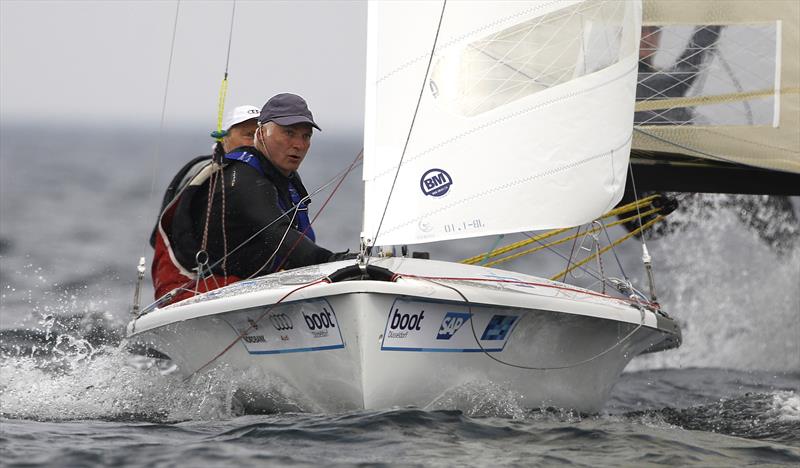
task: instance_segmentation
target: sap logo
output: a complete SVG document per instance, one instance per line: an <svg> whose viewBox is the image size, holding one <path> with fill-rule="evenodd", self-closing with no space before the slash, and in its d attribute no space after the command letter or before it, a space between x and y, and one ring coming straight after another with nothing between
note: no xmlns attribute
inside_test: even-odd
<svg viewBox="0 0 800 468"><path fill-rule="evenodd" d="M395 310L390 323L390 329L395 330L399 329L402 330L413 330L420 331L421 323L424 318L424 311L422 311L418 314L400 314L398 309Z"/></svg>
<svg viewBox="0 0 800 468"><path fill-rule="evenodd" d="M468 313L448 312L441 323L437 336L437 340L449 340L470 317Z"/></svg>
<svg viewBox="0 0 800 468"><path fill-rule="evenodd" d="M336 328L330 312L323 307L323 312L316 314L307 315L303 312L301 312L305 320L307 326L311 331L316 330L332 328Z"/></svg>
<svg viewBox="0 0 800 468"><path fill-rule="evenodd" d="M260 110L258 109L248 109L247 112L249 114L259 115L260 114Z"/></svg>
<svg viewBox="0 0 800 468"><path fill-rule="evenodd" d="M453 182L449 174L443 170L439 169L431 169L424 173L424 174L420 180L420 187L423 193L435 197L440 197L445 195L449 190Z"/></svg>
<svg viewBox="0 0 800 468"><path fill-rule="evenodd" d="M506 337L512 326L518 318L517 316L494 315L481 336L481 340L504 340Z"/></svg>

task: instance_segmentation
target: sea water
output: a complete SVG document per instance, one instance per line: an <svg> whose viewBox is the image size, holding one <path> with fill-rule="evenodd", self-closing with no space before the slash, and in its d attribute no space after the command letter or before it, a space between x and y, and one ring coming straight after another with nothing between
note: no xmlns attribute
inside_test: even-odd
<svg viewBox="0 0 800 468"><path fill-rule="evenodd" d="M0 423L0 463L4 466L158 466L369 465L480 466L511 465L647 466L660 465L736 466L749 464L788 465L800 464L800 257L796 221L784 220L775 229L782 242L743 221L742 210L753 210L752 202L711 195L673 215L681 227L648 243L656 268L657 289L661 303L683 325L684 343L679 349L635 358L599 414L580 414L564 408L525 408L501 382L474 382L423 408L398 408L330 414L311 413L276 381L269 390L281 411L266 415L243 415L236 399L237 384L223 368L185 383L170 364L131 355L119 347L132 297L137 257L151 252L146 245L164 186L180 163L209 149L201 132L172 130L154 165L154 132L107 128L88 138L80 132L48 132L45 139L36 127L3 127L0 140ZM362 204L358 173L347 180L316 224L321 244L335 251L356 247ZM302 169L304 179L311 190L350 162L360 149L359 137L325 137L319 134ZM456 246L414 246L439 259L456 260L492 246L494 239L479 239ZM563 268L564 259L552 255L514 261L508 268L545 276ZM624 273L645 290L637 243L619 250ZM568 282L590 285L592 277L578 272ZM316 196L311 210L319 209L327 193ZM152 297L148 284L142 296L145 303ZM603 268L609 272L616 263L608 258Z"/></svg>

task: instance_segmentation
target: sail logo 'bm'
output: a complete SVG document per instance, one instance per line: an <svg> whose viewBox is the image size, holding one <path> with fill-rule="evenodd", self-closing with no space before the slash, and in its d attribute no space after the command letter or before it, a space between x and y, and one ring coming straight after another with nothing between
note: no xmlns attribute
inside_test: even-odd
<svg viewBox="0 0 800 468"><path fill-rule="evenodd" d="M449 174L445 171L441 169L430 169L424 173L420 181L420 187L423 193L423 194L435 197L440 197L445 195L449 190L453 182Z"/></svg>

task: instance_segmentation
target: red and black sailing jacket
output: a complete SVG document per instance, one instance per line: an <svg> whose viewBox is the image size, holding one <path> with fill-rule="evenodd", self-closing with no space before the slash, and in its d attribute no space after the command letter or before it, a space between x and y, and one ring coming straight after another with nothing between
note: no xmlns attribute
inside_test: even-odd
<svg viewBox="0 0 800 468"><path fill-rule="evenodd" d="M185 166L174 179L174 198L165 204L151 240L155 250L152 271L156 299L180 287L169 302L173 302L247 278L274 272L281 264L287 269L327 262L333 253L314 244L314 235L308 220L307 192L296 172L284 177L255 147L240 147L225 155L222 163L212 163L210 157L197 158ZM198 265L198 256L205 236L207 263ZM209 185L214 185L209 211ZM198 282L198 270L206 272ZM218 179L213 181L216 170Z"/></svg>

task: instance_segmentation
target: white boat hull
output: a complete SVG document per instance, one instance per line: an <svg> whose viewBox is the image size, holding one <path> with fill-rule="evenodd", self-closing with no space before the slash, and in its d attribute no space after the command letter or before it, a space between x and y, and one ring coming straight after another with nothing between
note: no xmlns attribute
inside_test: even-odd
<svg viewBox="0 0 800 468"><path fill-rule="evenodd" d="M678 346L681 334L673 321L657 313L632 306L622 301L533 277L480 267L412 259L381 259L372 262L402 275L397 281L346 281L302 286L350 264L343 262L287 272L237 284L145 315L128 325L129 339L168 355L186 377L220 366L238 381L240 401L251 411L271 411L286 407L314 411L338 411L411 405L423 407L442 402L466 386L490 384L506 389L526 407L554 406L592 412L600 409L628 361L643 351ZM434 270L441 276L460 279L430 279Z"/></svg>

